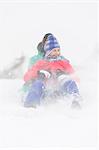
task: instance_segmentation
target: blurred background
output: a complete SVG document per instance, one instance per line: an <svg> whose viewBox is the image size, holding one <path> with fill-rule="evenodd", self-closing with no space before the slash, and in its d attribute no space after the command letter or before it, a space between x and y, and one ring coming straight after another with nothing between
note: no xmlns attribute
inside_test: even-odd
<svg viewBox="0 0 99 150"><path fill-rule="evenodd" d="M0 77L11 78L21 77L26 69L28 64L29 57L37 53L37 45L42 39L45 34L50 32L55 35L59 42L60 43L62 55L69 59L72 64L78 66L84 62L92 55L92 57L96 57L97 53L97 6L96 1L89 0L88 2L82 1L66 1L48 2L28 1L24 0L20 1L4 1L0 1ZM15 70L19 68L20 72Z"/></svg>

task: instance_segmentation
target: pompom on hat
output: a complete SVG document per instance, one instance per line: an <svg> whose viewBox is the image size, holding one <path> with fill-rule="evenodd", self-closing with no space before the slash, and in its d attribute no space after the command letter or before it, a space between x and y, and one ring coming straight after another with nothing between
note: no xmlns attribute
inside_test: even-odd
<svg viewBox="0 0 99 150"><path fill-rule="evenodd" d="M46 54L45 55L46 57L51 53L54 48L60 48L60 46L57 40L53 35L49 35L47 40L44 46L44 50Z"/></svg>

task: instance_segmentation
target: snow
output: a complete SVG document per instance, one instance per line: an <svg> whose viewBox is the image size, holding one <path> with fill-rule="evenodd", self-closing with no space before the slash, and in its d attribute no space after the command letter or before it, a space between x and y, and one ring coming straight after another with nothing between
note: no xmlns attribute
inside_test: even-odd
<svg viewBox="0 0 99 150"><path fill-rule="evenodd" d="M97 132L97 90L97 53L98 55L96 42L97 44L96 33L97 35L96 26L97 22L96 13L96 3L62 3L58 4L46 3L42 4L20 3L4 3L0 3L0 42L1 40L0 49L0 70L2 70L15 59L22 54L28 58L29 57L36 53L36 46L45 33L52 32L58 39L61 45L62 53L73 64L80 79L79 87L83 100L82 105L82 109L78 110L73 110L68 107L66 102L62 100L52 104L39 106L35 109L31 108L24 108L22 104L20 95L21 95L20 89L21 89L23 82L23 78L11 79L0 79L0 149L28 149L47 150L51 149L58 150L65 150L66 148L69 150L96 150L98 137ZM23 74L26 69L26 65L23 69ZM48 19L50 16L54 16L50 20ZM20 72L20 68L17 69L16 72ZM65 18L60 16L64 16L65 13ZM34 18L36 13L36 19Z"/></svg>
<svg viewBox="0 0 99 150"><path fill-rule="evenodd" d="M72 144L72 147L77 147L90 146L95 147L97 144L97 119L96 94L95 90L94 90L96 86L95 77L95 69L93 73L90 73L90 69L86 71L85 68L80 71L78 71L81 79L81 91L83 95L84 101L81 110L73 110L68 108L65 103L62 102L49 105L50 106L40 106L36 109L32 108L24 108L22 105L20 98L20 87L22 86L23 82L23 81L18 79L14 80L9 80L5 79L0 80L0 92L1 90L0 97L0 146L3 147L23 147L21 146L28 147L63 147L68 146L69 148ZM96 62L94 61L89 64L95 68ZM86 76L82 76L85 74L86 72ZM86 79L88 78L92 80L90 80Z"/></svg>

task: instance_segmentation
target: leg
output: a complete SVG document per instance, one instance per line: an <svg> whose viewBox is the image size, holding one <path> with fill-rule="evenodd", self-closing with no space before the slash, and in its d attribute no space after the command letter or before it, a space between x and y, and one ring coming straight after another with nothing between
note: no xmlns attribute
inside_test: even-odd
<svg viewBox="0 0 99 150"><path fill-rule="evenodd" d="M65 94L76 94L74 93L79 94L79 91L76 83L74 82L76 81L70 80L69 80L65 82L64 83L61 87L61 92Z"/></svg>
<svg viewBox="0 0 99 150"><path fill-rule="evenodd" d="M75 82L76 81L71 80L64 82L64 83L61 88L62 94L68 94L72 96L72 108L80 108L80 104L79 103L81 99L77 85Z"/></svg>
<svg viewBox="0 0 99 150"><path fill-rule="evenodd" d="M25 107L32 107L38 105L36 104L40 104L40 101L42 97L44 90L44 84L41 80L37 80L33 82L29 91L29 93L28 93L25 101L24 104Z"/></svg>

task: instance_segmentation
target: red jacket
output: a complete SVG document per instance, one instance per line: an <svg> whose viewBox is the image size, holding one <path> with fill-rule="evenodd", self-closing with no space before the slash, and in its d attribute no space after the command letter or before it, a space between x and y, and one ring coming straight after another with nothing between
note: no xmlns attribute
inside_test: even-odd
<svg viewBox="0 0 99 150"><path fill-rule="evenodd" d="M34 65L33 66L33 67L26 72L24 76L24 80L27 81L32 80L30 79L34 79L38 77L38 71L43 70L45 70L50 71L53 75L53 72L57 72L55 71L60 70L66 73L69 73L70 74L74 72L74 70L72 66L70 65L68 61L64 60L51 61L45 60L41 60L39 61Z"/></svg>

